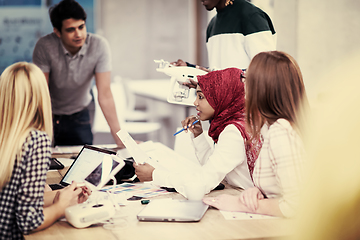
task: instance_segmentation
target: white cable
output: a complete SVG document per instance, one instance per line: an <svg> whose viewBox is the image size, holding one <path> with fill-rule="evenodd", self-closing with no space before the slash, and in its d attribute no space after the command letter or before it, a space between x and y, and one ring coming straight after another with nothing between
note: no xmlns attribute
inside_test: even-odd
<svg viewBox="0 0 360 240"><path fill-rule="evenodd" d="M105 191L108 193L109 198L116 210L120 210L119 204L115 200L113 196L114 192L113 194L113 191L109 190ZM112 190L115 187L117 182L115 177L114 176L110 178L112 179L110 180L113 180L113 186Z"/></svg>

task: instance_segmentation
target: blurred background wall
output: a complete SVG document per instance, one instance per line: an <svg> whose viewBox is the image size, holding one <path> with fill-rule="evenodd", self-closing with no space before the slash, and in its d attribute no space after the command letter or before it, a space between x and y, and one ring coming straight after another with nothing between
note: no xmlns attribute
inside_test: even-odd
<svg viewBox="0 0 360 240"><path fill-rule="evenodd" d="M110 42L113 49L113 55L114 73L127 78L138 79L164 77L154 70L156 66L152 61L156 59L163 59L171 61L181 58L193 62L207 66L207 58L205 46L205 32L207 23L214 12L207 12L198 0L184 0L180 1L170 0L140 0L136 1L116 0L98 0L101 7L99 30ZM254 4L266 11L272 17L277 33L277 49L290 53L298 62L302 71L308 93L310 98L315 98L320 87L318 80L325 72L339 64L356 50L360 48L360 0L251 0Z"/></svg>
<svg viewBox="0 0 360 240"><path fill-rule="evenodd" d="M207 66L207 56L205 44L205 34L207 23L216 12L207 12L198 0L139 0L135 1L123 0L78 0L85 7L89 17L87 24L88 30L102 35L108 39L112 52L113 70L112 75L132 80L144 79L167 78L164 74L156 72L157 65L152 60L159 59L174 61L180 58L193 63ZM296 58L299 64L303 74L306 87L310 100L315 101L319 93L326 85L326 81L320 81L322 75L348 58L360 47L360 0L252 0L251 2L266 11L272 19L277 33L277 49L287 52ZM60 0L0 0L0 71L13 62L22 60L31 61L32 50L36 41L39 37L48 33L52 30L48 16L48 7ZM141 100L136 103L141 107L145 104Z"/></svg>

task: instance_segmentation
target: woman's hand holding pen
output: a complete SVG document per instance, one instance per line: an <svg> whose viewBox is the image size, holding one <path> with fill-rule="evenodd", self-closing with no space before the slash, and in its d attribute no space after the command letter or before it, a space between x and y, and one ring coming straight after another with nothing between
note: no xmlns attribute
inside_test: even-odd
<svg viewBox="0 0 360 240"><path fill-rule="evenodd" d="M188 130L193 133L195 138L201 134L202 134L203 131L202 126L200 121L196 122L198 123L193 124L198 118L194 116L189 116L191 117L187 117L185 120L181 121L181 123L186 133Z"/></svg>

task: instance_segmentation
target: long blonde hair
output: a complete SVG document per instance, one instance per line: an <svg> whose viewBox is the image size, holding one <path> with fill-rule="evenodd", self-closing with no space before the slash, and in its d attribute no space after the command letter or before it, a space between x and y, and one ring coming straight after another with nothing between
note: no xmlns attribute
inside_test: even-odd
<svg viewBox="0 0 360 240"><path fill-rule="evenodd" d="M24 62L18 62L6 68L0 78L0 169L0 189L2 189L7 183L10 180L16 158L20 159L23 143L31 130L35 129L46 132L52 139L52 119L51 102L47 83L43 73L35 64Z"/></svg>

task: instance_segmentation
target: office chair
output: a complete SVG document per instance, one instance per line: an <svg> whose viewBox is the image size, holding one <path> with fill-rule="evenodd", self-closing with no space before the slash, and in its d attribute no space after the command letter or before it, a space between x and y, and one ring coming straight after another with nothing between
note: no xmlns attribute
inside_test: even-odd
<svg viewBox="0 0 360 240"><path fill-rule="evenodd" d="M145 134L147 139L143 140L150 140L157 141L158 136L157 131L161 128L161 124L157 122L130 122L130 120L125 118L127 110L127 101L126 92L123 85L118 82L112 82L111 85L111 91L112 91L119 123L121 128L126 130L130 135L141 134ZM94 120L92 130L94 137L94 144L101 144L114 143L109 127L98 102L98 93L95 85L92 89L94 95L95 105L95 109Z"/></svg>
<svg viewBox="0 0 360 240"><path fill-rule="evenodd" d="M148 118L149 120L149 113L146 111L141 110L137 110L135 109L136 105L136 97L135 95L128 86L127 82L130 81L122 78L118 75L114 77L113 82L116 84L120 84L123 88L123 90L121 90L125 93L126 101L124 106L125 110L123 114L123 117L126 122L139 121L147 121Z"/></svg>

